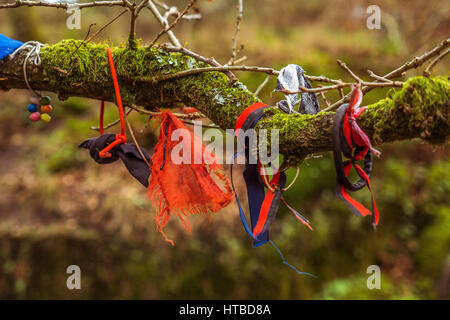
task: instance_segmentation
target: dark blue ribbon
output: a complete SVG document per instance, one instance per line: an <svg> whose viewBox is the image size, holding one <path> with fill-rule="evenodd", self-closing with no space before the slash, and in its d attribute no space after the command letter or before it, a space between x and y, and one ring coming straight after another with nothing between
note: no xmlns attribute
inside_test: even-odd
<svg viewBox="0 0 450 320"><path fill-rule="evenodd" d="M300 271L286 261L280 250L269 238L269 229L275 217L282 195L282 190L286 182L286 180L284 172L278 184L279 189L272 203L268 213L268 217L263 230L256 238L252 231L255 227L258 221L262 205L266 196L264 186L260 180L260 176L258 170L258 164L249 164L249 149L246 141L242 141L245 148L244 152L236 153L232 156L230 168L231 184L239 210L240 218L245 230L253 239L253 244L255 248L268 242L274 247L279 254L284 264L295 270L299 274L303 274L316 277L312 274ZM243 209L238 198L233 181L233 166L234 160L240 155L245 155L246 159L246 164L243 174L246 185L248 198L248 202L250 213L250 217L251 229L248 223ZM263 115L263 110L267 107L263 107L250 113L240 129L244 132L249 129L253 128Z"/></svg>

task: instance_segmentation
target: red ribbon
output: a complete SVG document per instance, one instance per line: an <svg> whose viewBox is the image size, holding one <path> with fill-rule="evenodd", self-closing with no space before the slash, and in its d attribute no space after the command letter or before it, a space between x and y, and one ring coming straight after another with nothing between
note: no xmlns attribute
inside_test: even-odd
<svg viewBox="0 0 450 320"><path fill-rule="evenodd" d="M127 142L125 127L124 114L117 77L112 55L111 49L107 47L107 52L109 64L113 81L115 92L117 105L119 110L120 124L121 130L120 134L117 134L115 140L102 150L98 153L101 158L110 158L112 154L108 152L119 144L122 144ZM104 106L104 101L101 101L100 113L100 117L99 124L100 132L103 136L104 130L103 126Z"/></svg>
<svg viewBox="0 0 450 320"><path fill-rule="evenodd" d="M364 131L359 126L356 120L366 109L366 107L358 108L362 100L362 93L358 84L353 89L349 105L348 105L344 115L341 128L346 143L352 151L356 147L362 148L360 151L353 154L350 160L343 163L345 176L348 177L350 171L352 166L354 167L357 173L365 182L371 194L372 202L372 210L370 211L357 201L352 198L347 192L343 184L339 183L337 189L337 193L340 198L345 201L350 210L356 215L361 216L372 215L372 223L375 228L378 224L379 220L379 215L371 187L369 176L356 162L357 161L363 159L370 150L376 155L379 156L380 152L372 147L370 140ZM342 149L342 146L333 146L336 148L340 148L339 153ZM338 127L341 124L335 123Z"/></svg>

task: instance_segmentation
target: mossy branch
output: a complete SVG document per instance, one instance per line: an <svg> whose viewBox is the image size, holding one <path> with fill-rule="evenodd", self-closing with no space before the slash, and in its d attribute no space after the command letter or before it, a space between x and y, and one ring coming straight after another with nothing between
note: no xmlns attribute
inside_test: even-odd
<svg viewBox="0 0 450 320"><path fill-rule="evenodd" d="M197 108L222 128L233 128L238 115L248 106L259 100L240 82L231 83L225 74L217 71L200 73L156 83L148 80L185 70L210 66L182 53L168 52L161 48L137 47L133 49L126 47L114 47L113 54L124 103L141 105L147 107L167 107L180 102ZM449 82L447 78L430 78L418 77L409 79L401 89L376 103L369 106L367 110L358 120L361 127L368 133L374 144L406 139L421 138L434 143L444 143L449 135ZM61 99L76 96L113 101L113 87L106 57L106 45L96 44L83 44L73 57L74 49L80 45L80 41L72 40L65 40L53 45L44 46L41 51L42 64L38 66L27 66L27 72L31 86L36 90L56 92ZM259 128L280 128L280 150L283 154L299 160L309 154L332 149L331 132L333 113L325 112L314 115L288 115L275 108L269 108L258 124ZM26 52L22 52L12 60L0 62L0 89L26 89L26 84L23 78L22 65Z"/></svg>

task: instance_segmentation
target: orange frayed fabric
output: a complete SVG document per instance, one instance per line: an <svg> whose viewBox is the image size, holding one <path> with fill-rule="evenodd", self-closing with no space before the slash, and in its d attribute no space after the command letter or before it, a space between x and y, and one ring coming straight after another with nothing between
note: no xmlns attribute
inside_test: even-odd
<svg viewBox="0 0 450 320"><path fill-rule="evenodd" d="M185 125L169 111L161 112L162 123L160 129L159 141L155 147L152 159L153 164L149 186L149 197L156 206L156 221L159 231L164 235L165 239L173 245L173 241L167 238L163 230L172 214L176 214L184 224L185 228L190 232L189 215L203 213L208 216L208 212L216 212L228 205L232 200L232 190L229 182L223 173L215 155L207 150L203 145ZM217 184L213 177L223 186L222 188ZM174 133L178 129L182 129Z"/></svg>
<svg viewBox="0 0 450 320"><path fill-rule="evenodd" d="M184 107L183 110L184 113L187 114L193 114L191 113L201 112L198 109L191 107Z"/></svg>

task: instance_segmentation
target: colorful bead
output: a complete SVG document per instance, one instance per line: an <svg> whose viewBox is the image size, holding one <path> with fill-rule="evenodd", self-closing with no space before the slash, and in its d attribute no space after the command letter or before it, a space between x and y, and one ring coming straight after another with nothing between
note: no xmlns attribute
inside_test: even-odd
<svg viewBox="0 0 450 320"><path fill-rule="evenodd" d="M52 111L52 106L50 105L45 105L41 106L41 112L44 113L51 113Z"/></svg>
<svg viewBox="0 0 450 320"><path fill-rule="evenodd" d="M33 104L29 104L27 108L30 113L33 113L38 111L38 107L37 105L32 103Z"/></svg>
<svg viewBox="0 0 450 320"><path fill-rule="evenodd" d="M34 112L30 114L29 119L34 122L38 121L39 119L40 121L41 115L39 112Z"/></svg>
<svg viewBox="0 0 450 320"><path fill-rule="evenodd" d="M43 105L49 105L51 101L51 98L49 96L45 96L40 99L40 104Z"/></svg>
<svg viewBox="0 0 450 320"><path fill-rule="evenodd" d="M51 116L49 114L45 113L44 113L40 115L40 119L45 122L50 122L51 120Z"/></svg>

